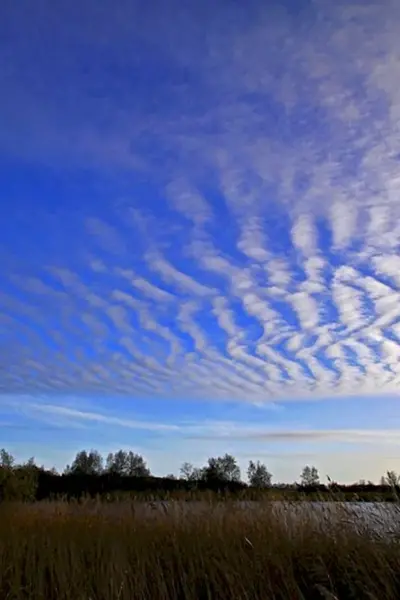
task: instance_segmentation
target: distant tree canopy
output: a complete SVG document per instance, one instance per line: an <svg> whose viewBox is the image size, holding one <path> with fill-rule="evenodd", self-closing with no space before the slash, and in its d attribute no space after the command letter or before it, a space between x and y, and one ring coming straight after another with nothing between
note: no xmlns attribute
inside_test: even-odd
<svg viewBox="0 0 400 600"><path fill-rule="evenodd" d="M204 469L199 468L195 468L192 464L188 462L184 462L180 469L180 473L183 480L190 481L198 481L203 479L204 475Z"/></svg>
<svg viewBox="0 0 400 600"><path fill-rule="evenodd" d="M71 465L67 465L64 472L66 474L94 475L98 475L102 473L103 469L103 459L99 452L95 450L90 450L88 453L85 449L76 454L75 458Z"/></svg>
<svg viewBox="0 0 400 600"><path fill-rule="evenodd" d="M395 471L391 470L386 472L386 476L383 479L384 484L390 485L392 487L398 486L400 483L400 477Z"/></svg>
<svg viewBox="0 0 400 600"><path fill-rule="evenodd" d="M316 486L320 484L320 480L318 471L316 467L306 465L301 474L300 481L302 486L309 487Z"/></svg>
<svg viewBox="0 0 400 600"><path fill-rule="evenodd" d="M239 482L241 478L240 468L237 464L236 460L231 454L226 454L221 457L211 458L208 459L208 464L203 471L203 478L207 481L217 480L223 482Z"/></svg>
<svg viewBox="0 0 400 600"><path fill-rule="evenodd" d="M43 466L38 468L33 457L22 464L17 464L13 456L4 449L0 449L0 500L32 500L53 497L80 497L85 494L94 497L126 492L168 494L174 491L198 491L207 490L223 493L227 492L235 494L249 488L251 490L272 488L282 490L289 494L296 494L299 489L299 484L280 483L272 485L272 475L263 463L250 460L247 468L248 484L242 483L240 469L235 457L227 453L222 456L210 457L204 467L194 467L190 462L184 462L181 467L179 480L172 474L162 477L153 477L142 455L130 451L120 450L108 454L105 461L97 450L82 450L77 453L71 464L66 467L61 476L55 469L46 470ZM365 494L366 499L372 499L377 491L386 494L385 498L393 501L398 495L400 484L400 476L394 471L387 471L380 481L380 486L376 486L370 481L360 480L355 484L347 486L334 482L328 477L328 486L321 485L318 471L315 466L305 465L300 476L300 484L301 494L326 493Z"/></svg>
<svg viewBox="0 0 400 600"><path fill-rule="evenodd" d="M15 460L13 456L4 449L0 449L0 467L5 468L12 468L15 462Z"/></svg>
<svg viewBox="0 0 400 600"><path fill-rule="evenodd" d="M129 477L147 477L151 475L150 471L143 457L130 451L119 450L114 453L109 453L104 464L102 456L95 450L87 451L83 450L77 453L71 465L67 465L63 474L73 474L90 475L111 474Z"/></svg>
<svg viewBox="0 0 400 600"><path fill-rule="evenodd" d="M20 465L16 465L14 457L4 449L0 449L0 500L35 500L38 483L38 475L40 470L35 464L33 459L29 459L26 463Z"/></svg>
<svg viewBox="0 0 400 600"><path fill-rule="evenodd" d="M252 487L261 488L270 487L272 483L272 474L268 470L266 466L258 461L255 463L250 459L247 472L249 483Z"/></svg>
<svg viewBox="0 0 400 600"><path fill-rule="evenodd" d="M106 466L105 468L106 472L113 473L121 476L138 477L146 477L150 476L150 471L141 455L133 453L132 451L126 451L120 450L114 453L109 453L106 460Z"/></svg>
<svg viewBox="0 0 400 600"><path fill-rule="evenodd" d="M201 481L209 482L213 481L228 482L240 482L241 477L240 470L235 458L231 454L226 454L220 457L212 457L208 459L208 463L203 468L195 468L190 462L184 462L181 467L180 471L182 478L188 481Z"/></svg>

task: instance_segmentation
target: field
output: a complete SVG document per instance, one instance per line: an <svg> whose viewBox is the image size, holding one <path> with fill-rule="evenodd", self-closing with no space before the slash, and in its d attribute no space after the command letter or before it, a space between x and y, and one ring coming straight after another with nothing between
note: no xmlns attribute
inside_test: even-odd
<svg viewBox="0 0 400 600"><path fill-rule="evenodd" d="M36 600L159 600L186 599L190 600L249 599L351 599L388 600L400 597L400 547L396 535L380 537L366 532L357 532L345 507L329 518L330 507L324 513L324 523L317 517L313 506L294 517L290 511L273 511L269 502L250 512L229 501L220 504L212 503L200 510L183 510L183 505L152 505L129 501L110 504L93 501L80 502L44 502L29 504L3 504L0 509L0 598Z"/></svg>

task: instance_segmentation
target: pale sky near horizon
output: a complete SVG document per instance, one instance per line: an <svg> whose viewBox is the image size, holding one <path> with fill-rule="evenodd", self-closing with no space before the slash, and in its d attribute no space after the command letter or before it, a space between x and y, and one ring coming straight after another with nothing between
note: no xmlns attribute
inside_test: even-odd
<svg viewBox="0 0 400 600"><path fill-rule="evenodd" d="M338 481L377 480L388 469L400 470L400 123L400 4L395 0L348 1L312 0L228 2L97 1L17 2L3 0L0 7L0 266L0 443L22 459L34 455L40 463L61 468L82 448L97 448L104 453L123 447L142 452L155 474L176 473L184 459L201 466L209 456L230 452L237 456L244 473L249 458L265 461L277 481L294 481L307 462Z"/></svg>

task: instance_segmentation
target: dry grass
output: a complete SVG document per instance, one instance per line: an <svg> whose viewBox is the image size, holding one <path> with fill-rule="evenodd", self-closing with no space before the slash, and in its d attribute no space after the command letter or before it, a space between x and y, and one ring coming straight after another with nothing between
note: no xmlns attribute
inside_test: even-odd
<svg viewBox="0 0 400 600"><path fill-rule="evenodd" d="M110 505L89 502L84 504L48 503L2 506L0 513L0 598L39 600L157 600L186 599L190 600L249 599L351 599L388 600L400 597L400 547L395 540L380 541L365 535L357 535L351 526L333 518L330 525L321 526L312 509L302 512L301 518L275 513L268 503L256 512L240 510L232 503L225 503L222 508L211 504L202 511L184 511L177 507L153 510L133 502Z"/></svg>

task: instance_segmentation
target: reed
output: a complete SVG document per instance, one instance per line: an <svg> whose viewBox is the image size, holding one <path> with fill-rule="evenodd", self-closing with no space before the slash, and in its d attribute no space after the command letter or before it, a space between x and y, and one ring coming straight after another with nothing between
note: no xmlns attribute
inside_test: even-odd
<svg viewBox="0 0 400 600"><path fill-rule="evenodd" d="M39 600L199 600L350 599L389 600L400 597L400 547L397 536L381 539L357 528L345 508L329 513L330 507L323 511L325 518L317 517L312 505L298 514L293 511L276 511L268 501L255 510L243 510L234 502L211 502L201 507L182 502L151 506L138 502L102 503L98 501L84 501L80 503L44 502L29 504L3 504L0 508L0 598Z"/></svg>

